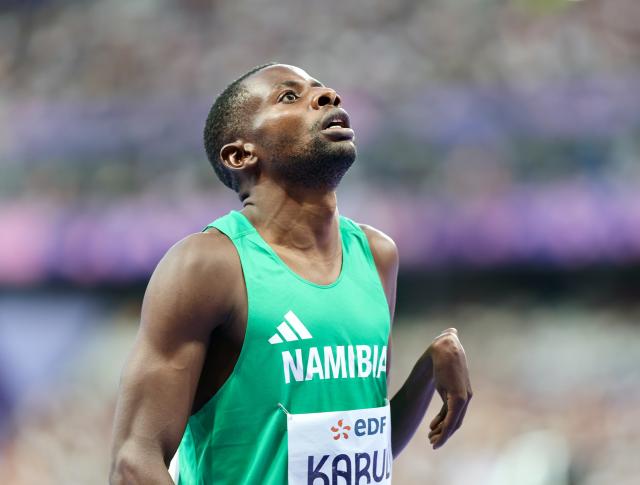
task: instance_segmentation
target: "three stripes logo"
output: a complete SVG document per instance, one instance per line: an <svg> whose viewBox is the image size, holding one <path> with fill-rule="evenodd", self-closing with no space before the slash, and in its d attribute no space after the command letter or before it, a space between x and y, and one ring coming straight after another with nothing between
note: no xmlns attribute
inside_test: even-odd
<svg viewBox="0 0 640 485"><path fill-rule="evenodd" d="M294 312L290 310L285 314L283 322L278 325L276 333L268 339L269 343L273 345L282 343L285 339L287 342L310 339L313 337L305 326L295 314Z"/></svg>

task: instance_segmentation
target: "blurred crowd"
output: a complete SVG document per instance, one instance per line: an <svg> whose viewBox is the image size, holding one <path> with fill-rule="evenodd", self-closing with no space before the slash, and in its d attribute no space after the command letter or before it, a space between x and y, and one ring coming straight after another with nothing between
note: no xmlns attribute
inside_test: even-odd
<svg viewBox="0 0 640 485"><path fill-rule="evenodd" d="M13 258L0 257L0 283L30 284L59 278L77 283L144 279L168 245L239 204L233 194L218 183L201 147L203 123L212 100L229 82L251 67L272 60L299 65L341 93L357 133L359 159L340 189L342 213L378 226L396 238L407 263L424 267L453 264L489 266L506 263L569 265L624 262L640 258L640 162L640 4L634 0L566 0L349 2L171 1L42 1L0 3L0 224L9 236L0 242L1 253L13 252ZM126 257L117 241L131 248Z"/></svg>
<svg viewBox="0 0 640 485"><path fill-rule="evenodd" d="M115 94L145 96L151 93L211 96L229 81L228 77L280 54L289 58L276 60L298 64L345 88L361 90L384 99L402 98L424 88L429 83L498 84L519 89L596 74L635 74L638 60L640 13L635 0L596 0L576 4L559 0L507 0L433 1L402 0L392 5L381 0L344 2L267 2L263 0L168 0L129 2L122 0L45 0L20 2L1 1L3 92L22 97L42 96L59 98L110 97Z"/></svg>
<svg viewBox="0 0 640 485"><path fill-rule="evenodd" d="M101 233L101 222L115 214L131 214L103 238L109 241L123 237L143 219L153 229L170 221L186 221L169 228L169 240L179 239L235 205L233 195L217 183L202 150L201 131L210 103L226 84L251 67L271 60L297 64L341 92L357 132L360 159L343 184L345 213L379 224L409 248L407 261L425 266L435 261L489 264L547 259L562 264L636 259L640 253L640 199L635 188L640 181L640 90L640 5L633 0L599 0L572 2L562 0L365 2L154 1L44 1L0 3L0 90L0 221L14 236L5 246L22 248L15 263L0 260L0 281L15 283L61 277L79 281L55 263L65 259L65 247L85 244L59 228L64 224ZM144 277L161 254L151 236L132 245L140 248L140 267L130 277ZM503 248L492 252L467 245L474 221L496 219L498 227L483 228L482 247ZM109 266L129 266L109 244L92 242L85 246L113 262ZM388 214L401 211L427 228L416 245L412 230ZM55 236L54 246L35 242L23 234L35 227ZM103 275L100 268L86 268L86 280L119 279L118 273ZM615 226L599 234L602 219ZM444 257L441 242L456 249ZM27 277L21 268L40 268ZM555 200L549 208L538 200ZM524 243L513 238L525 233Z"/></svg>
<svg viewBox="0 0 640 485"><path fill-rule="evenodd" d="M363 160L359 174L370 182L455 191L468 170L482 190L490 190L508 179L533 182L571 176L604 174L622 180L629 175L639 177L634 157L640 125L638 83L640 76L640 8L635 0L596 0L578 3L561 0L464 1L338 2L265 2L245 0L231 2L196 0L143 2L66 0L30 2L0 11L0 83L3 165L35 165L46 174L28 182L20 180L24 172L3 183L3 190L63 191L66 196L103 191L111 195L186 178L191 189L206 166L201 145L202 124L212 100L229 82L252 66L273 60L299 65L344 94L345 106L354 110ZM51 170L52 161L64 174ZM397 144L406 145L398 157Z"/></svg>

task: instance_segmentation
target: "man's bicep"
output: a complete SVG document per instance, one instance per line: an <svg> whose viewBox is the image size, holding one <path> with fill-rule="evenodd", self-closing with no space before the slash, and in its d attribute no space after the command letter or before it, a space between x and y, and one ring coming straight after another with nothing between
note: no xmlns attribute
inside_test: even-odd
<svg viewBox="0 0 640 485"><path fill-rule="evenodd" d="M144 298L140 326L134 346L122 374L115 424L114 446L133 446L145 451L161 452L165 462L170 459L179 444L189 416L208 346L208 340L212 329L224 319L227 312L226 303L228 299L223 287L217 288L212 278L219 269L211 258L201 256L206 248L196 242L172 249L159 264L150 281Z"/></svg>
<svg viewBox="0 0 640 485"><path fill-rule="evenodd" d="M123 441L128 441L130 445L137 446L149 451L158 450L165 461L169 460L179 445L190 412L193 395L206 350L200 343L192 342L176 343L174 351L170 354L160 351L144 336L140 336L133 350L122 374L116 419L116 432Z"/></svg>

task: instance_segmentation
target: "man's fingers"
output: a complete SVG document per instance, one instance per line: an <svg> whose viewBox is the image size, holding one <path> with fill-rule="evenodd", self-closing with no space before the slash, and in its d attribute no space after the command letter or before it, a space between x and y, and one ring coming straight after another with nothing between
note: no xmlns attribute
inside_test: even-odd
<svg viewBox="0 0 640 485"><path fill-rule="evenodd" d="M432 445L436 441L442 433L442 423L435 428L436 429L431 430L429 434L428 433L428 438Z"/></svg>
<svg viewBox="0 0 640 485"><path fill-rule="evenodd" d="M441 412L434 418L430 424L430 429L432 430L436 428L444 419L444 414Z"/></svg>
<svg viewBox="0 0 640 485"><path fill-rule="evenodd" d="M445 417L447 413L447 395L445 389L438 389L437 391L441 397L443 404L438 414L434 418L430 424L431 429L435 428Z"/></svg>
<svg viewBox="0 0 640 485"><path fill-rule="evenodd" d="M447 411L446 400L441 409L431 422L430 425L430 429L434 430L436 426L443 421Z"/></svg>
<svg viewBox="0 0 640 485"><path fill-rule="evenodd" d="M447 400L448 410L442 425L442 431L441 435L435 444L434 448L438 448L445 443L454 430L454 427L457 423L460 416L463 411L466 400L458 397L449 396Z"/></svg>
<svg viewBox="0 0 640 485"><path fill-rule="evenodd" d="M431 430L428 436L430 443L436 449L442 446L461 426L465 416L470 400L470 396L465 400L461 398L447 400L452 401L452 405L448 408L455 410L452 412L447 412L446 419L441 419L442 410L436 417L432 423ZM443 405L443 410L446 408Z"/></svg>
<svg viewBox="0 0 640 485"><path fill-rule="evenodd" d="M442 423L440 423L436 426L429 432L428 437L430 438L435 435L441 433L442 429Z"/></svg>
<svg viewBox="0 0 640 485"><path fill-rule="evenodd" d="M441 394L443 398L443 404L440 410L436 416L432 421L430 425L431 430L428 436L429 436L430 440L433 436L438 435L442 432L443 424L445 418L447 414L448 408L446 394L443 390Z"/></svg>

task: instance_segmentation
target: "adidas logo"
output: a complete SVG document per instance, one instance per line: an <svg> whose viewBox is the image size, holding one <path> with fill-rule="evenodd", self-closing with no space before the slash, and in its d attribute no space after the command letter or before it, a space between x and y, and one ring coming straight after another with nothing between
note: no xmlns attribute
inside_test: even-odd
<svg viewBox="0 0 640 485"><path fill-rule="evenodd" d="M268 340L270 344L278 344L283 342L283 338L288 342L300 340L311 339L312 337L308 330L296 315L292 311L288 311L283 318L285 319L277 328L277 332Z"/></svg>

